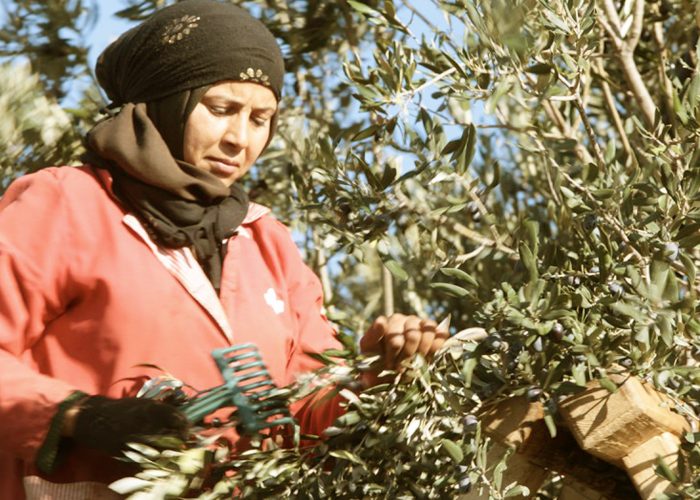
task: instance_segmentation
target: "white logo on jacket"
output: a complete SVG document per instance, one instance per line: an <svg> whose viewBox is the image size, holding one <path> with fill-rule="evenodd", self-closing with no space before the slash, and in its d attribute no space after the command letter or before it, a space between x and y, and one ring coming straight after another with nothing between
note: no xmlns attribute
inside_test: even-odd
<svg viewBox="0 0 700 500"><path fill-rule="evenodd" d="M268 288L264 295L264 298L267 304L271 307L274 312L278 315L283 313L285 309L285 305L283 301L277 297L276 291L272 288Z"/></svg>

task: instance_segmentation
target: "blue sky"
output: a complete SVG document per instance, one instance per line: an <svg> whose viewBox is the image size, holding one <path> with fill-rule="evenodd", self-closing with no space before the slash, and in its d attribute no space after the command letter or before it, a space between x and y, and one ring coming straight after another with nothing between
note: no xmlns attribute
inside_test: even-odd
<svg viewBox="0 0 700 500"><path fill-rule="evenodd" d="M126 30L134 24L120 19L114 16L115 12L126 7L126 2L122 0L100 0L98 4L99 10L98 20L87 38L89 49L88 57L90 68L94 68L95 61L104 48ZM443 15L430 0L413 0L409 2L419 11L436 25L444 27L446 23ZM419 39L422 34L430 34L425 25L414 15L410 28L415 37ZM411 13L404 7L396 15L405 23L411 19ZM72 105L71 97L80 95L79 84L69 95L63 105ZM454 37L460 44L462 32L454 32ZM398 8L402 2L396 2ZM427 94L425 98L430 99Z"/></svg>
<svg viewBox="0 0 700 500"><path fill-rule="evenodd" d="M132 24L116 18L113 14L119 10L124 8L125 4L124 0L99 0L99 17L96 25L88 38L90 45L89 59L92 66L100 52L112 41L120 34L131 26ZM438 25L443 25L442 15L437 10L431 1L425 0L413 0L411 3L426 16ZM413 31L420 35L420 24L411 26ZM400 13L399 16L404 21L408 20L405 13ZM456 33L455 36L462 36ZM415 30L418 25L418 31Z"/></svg>
<svg viewBox="0 0 700 500"><path fill-rule="evenodd" d="M97 57L104 48L124 31L129 28L131 24L117 18L112 14L125 7L123 0L100 0L99 5L100 12L98 20L88 39L90 44L89 57L90 66L93 67Z"/></svg>

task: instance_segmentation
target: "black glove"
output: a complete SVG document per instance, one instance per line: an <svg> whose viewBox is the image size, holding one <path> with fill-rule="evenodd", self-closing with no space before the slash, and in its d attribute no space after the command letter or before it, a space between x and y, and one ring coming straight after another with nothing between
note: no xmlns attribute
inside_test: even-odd
<svg viewBox="0 0 700 500"><path fill-rule="evenodd" d="M91 396L83 401L77 414L72 438L78 443L84 446L105 451L113 455L119 454L128 442L139 442L162 448L170 447L158 438L174 437L184 442L188 435L189 422L182 412L169 404L149 399L133 398L113 399L101 396Z"/></svg>

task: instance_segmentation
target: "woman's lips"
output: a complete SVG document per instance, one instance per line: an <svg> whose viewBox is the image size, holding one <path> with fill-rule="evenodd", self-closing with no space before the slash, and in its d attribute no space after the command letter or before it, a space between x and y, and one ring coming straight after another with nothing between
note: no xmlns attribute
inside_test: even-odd
<svg viewBox="0 0 700 500"><path fill-rule="evenodd" d="M211 173L217 176L222 177L229 177L234 174L235 174L238 169L238 164L229 163L218 159L208 159L211 166Z"/></svg>

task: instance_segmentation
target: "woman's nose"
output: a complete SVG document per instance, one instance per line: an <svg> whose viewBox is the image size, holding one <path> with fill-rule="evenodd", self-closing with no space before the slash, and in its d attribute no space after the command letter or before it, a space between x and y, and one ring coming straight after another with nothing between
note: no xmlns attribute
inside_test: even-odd
<svg viewBox="0 0 700 500"><path fill-rule="evenodd" d="M249 133L248 128L248 120L243 116L238 115L232 117L229 121L224 137L224 141L240 149L246 148L248 144L248 137Z"/></svg>

